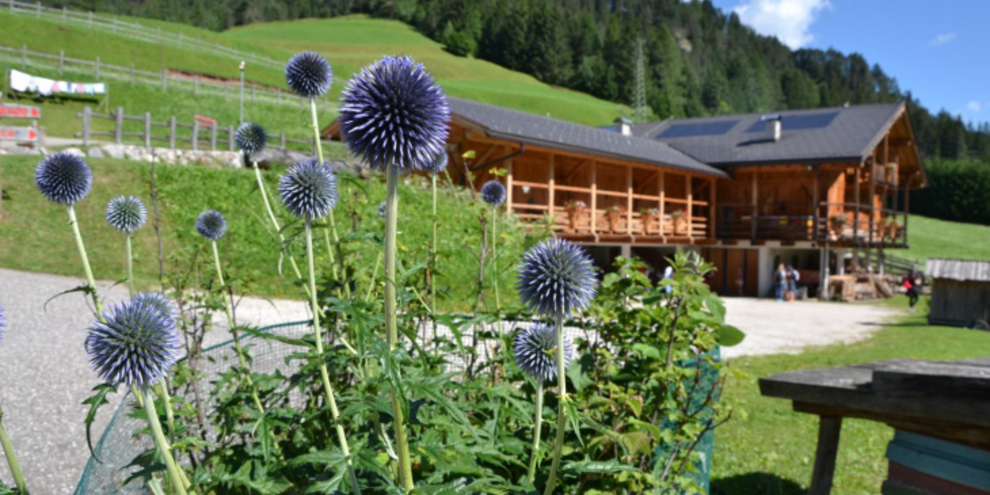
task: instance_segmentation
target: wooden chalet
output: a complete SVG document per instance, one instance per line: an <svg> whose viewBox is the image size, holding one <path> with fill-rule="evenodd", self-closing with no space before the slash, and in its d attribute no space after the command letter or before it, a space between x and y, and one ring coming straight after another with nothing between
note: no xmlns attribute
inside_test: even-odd
<svg viewBox="0 0 990 495"><path fill-rule="evenodd" d="M841 273L869 250L907 246L909 189L925 186L925 177L904 103L673 120L633 125L621 119L612 128L595 128L451 97L452 119L448 143L451 165L448 169L454 181L477 189L500 168L507 172L501 179L508 190L506 209L525 222L549 222L556 235L586 245L598 264L606 269L616 255L637 255L659 271L676 248L697 249L719 269L709 282L720 293L758 296L770 292L774 267L783 261L800 269L806 284L827 283L828 271ZM323 137L341 139L337 122L324 129ZM468 151L475 151L474 159L461 158Z"/></svg>

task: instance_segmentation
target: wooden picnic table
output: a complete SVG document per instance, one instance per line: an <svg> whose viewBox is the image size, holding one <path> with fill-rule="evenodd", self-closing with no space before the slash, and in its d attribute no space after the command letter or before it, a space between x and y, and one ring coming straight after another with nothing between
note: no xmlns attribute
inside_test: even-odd
<svg viewBox="0 0 990 495"><path fill-rule="evenodd" d="M778 374L759 380L761 395L792 400L794 411L818 415L820 419L818 442L809 495L827 495L831 491L842 420L846 417L865 419L885 423L900 431L918 434L985 451L990 451L990 358L946 362L900 360L860 364L826 369L802 370ZM990 493L989 485L977 488L973 493Z"/></svg>

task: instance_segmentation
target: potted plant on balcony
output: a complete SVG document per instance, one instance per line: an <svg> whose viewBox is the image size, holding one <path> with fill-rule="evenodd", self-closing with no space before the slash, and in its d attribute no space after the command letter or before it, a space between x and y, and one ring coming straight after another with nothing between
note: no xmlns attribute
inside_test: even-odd
<svg viewBox="0 0 990 495"><path fill-rule="evenodd" d="M606 210L606 218L611 232L620 232L619 222L626 213L625 209L619 205L611 205Z"/></svg>
<svg viewBox="0 0 990 495"><path fill-rule="evenodd" d="M897 221L896 217L891 216L884 219L885 227L884 235L887 240L893 241L899 236L901 227L900 223Z"/></svg>
<svg viewBox="0 0 990 495"><path fill-rule="evenodd" d="M673 222L675 235L686 235L688 232L688 227L687 222L686 215L684 211L679 209L671 213L671 218Z"/></svg>
<svg viewBox="0 0 990 495"><path fill-rule="evenodd" d="M584 216L587 206L582 200L569 200L565 205L565 210L568 215L569 225L571 230L576 231L579 226L581 218Z"/></svg>
<svg viewBox="0 0 990 495"><path fill-rule="evenodd" d="M829 217L829 222L831 229L831 233L832 237L837 238L842 237L844 227L848 220L845 214L837 214Z"/></svg>
<svg viewBox="0 0 990 495"><path fill-rule="evenodd" d="M643 229L645 234L651 234L651 227L655 221L659 218L659 208L654 207L652 208L644 208L639 211L641 215L643 224ZM661 231L658 229L658 235Z"/></svg>

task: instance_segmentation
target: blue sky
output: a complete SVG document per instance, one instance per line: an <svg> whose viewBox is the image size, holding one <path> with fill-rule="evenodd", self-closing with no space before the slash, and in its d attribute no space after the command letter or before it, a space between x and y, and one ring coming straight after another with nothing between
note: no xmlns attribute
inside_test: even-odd
<svg viewBox="0 0 990 495"><path fill-rule="evenodd" d="M860 52L870 64L878 63L887 74L896 78L902 90L909 90L933 113L943 108L975 123L990 121L990 25L990 1L979 0L712 0L715 5L725 11L736 11L744 23L763 34L776 36L792 48L804 47L826 49L830 47L846 53Z"/></svg>

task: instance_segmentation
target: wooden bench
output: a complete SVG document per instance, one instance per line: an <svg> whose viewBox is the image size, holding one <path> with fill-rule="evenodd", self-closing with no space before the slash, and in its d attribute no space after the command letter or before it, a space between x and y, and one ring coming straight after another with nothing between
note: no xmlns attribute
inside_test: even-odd
<svg viewBox="0 0 990 495"><path fill-rule="evenodd" d="M794 371L759 379L762 395L792 400L794 411L819 415L820 421L817 448L809 495L827 495L831 491L842 421L846 417L860 418L889 424L899 432L915 434L967 448L981 456L990 454L990 358L947 362L901 360L869 363L828 369ZM990 494L990 470L967 473L968 479L944 480L944 486L962 486L969 491L954 491L950 489L934 489L899 485L893 477L904 468L891 459L891 479L884 485L884 493Z"/></svg>

